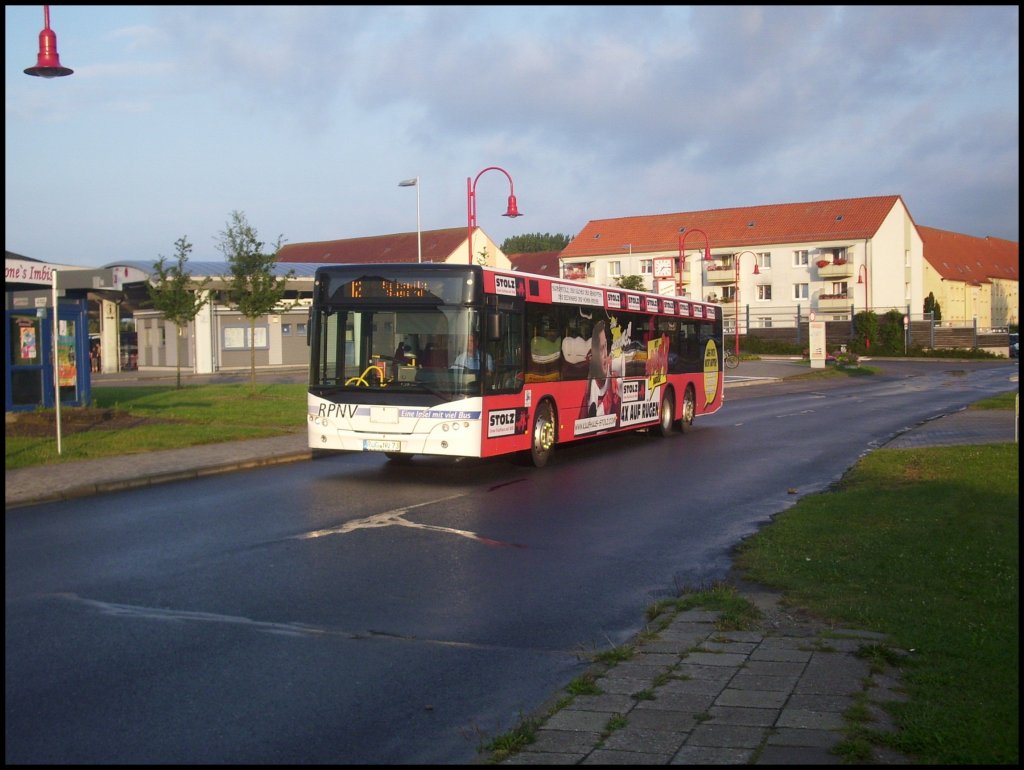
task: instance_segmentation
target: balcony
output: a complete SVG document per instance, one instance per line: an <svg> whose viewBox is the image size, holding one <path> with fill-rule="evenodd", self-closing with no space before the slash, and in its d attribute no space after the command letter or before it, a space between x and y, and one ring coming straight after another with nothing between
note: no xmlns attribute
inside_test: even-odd
<svg viewBox="0 0 1024 770"><path fill-rule="evenodd" d="M848 294L819 294L817 298L817 309L822 310L838 311L845 310L849 310L853 301Z"/></svg>
<svg viewBox="0 0 1024 770"><path fill-rule="evenodd" d="M711 265L707 267L707 282L716 285L735 283L735 272L732 265L723 266L715 265Z"/></svg>
<svg viewBox="0 0 1024 770"><path fill-rule="evenodd" d="M819 260L817 264L819 278L823 279L836 279L849 278L854 275L854 265L846 260L837 261Z"/></svg>
<svg viewBox="0 0 1024 770"><path fill-rule="evenodd" d="M585 280L590 277L593 277L593 271L585 264L563 264L562 277L569 280Z"/></svg>

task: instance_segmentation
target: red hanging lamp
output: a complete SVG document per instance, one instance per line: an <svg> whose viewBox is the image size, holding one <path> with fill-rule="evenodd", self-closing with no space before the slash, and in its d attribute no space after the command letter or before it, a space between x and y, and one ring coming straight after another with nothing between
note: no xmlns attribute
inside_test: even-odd
<svg viewBox="0 0 1024 770"><path fill-rule="evenodd" d="M74 70L61 66L57 49L56 34L50 29L49 6L44 4L44 28L39 34L39 49L36 66L24 69L25 74L46 78L62 77L72 74Z"/></svg>

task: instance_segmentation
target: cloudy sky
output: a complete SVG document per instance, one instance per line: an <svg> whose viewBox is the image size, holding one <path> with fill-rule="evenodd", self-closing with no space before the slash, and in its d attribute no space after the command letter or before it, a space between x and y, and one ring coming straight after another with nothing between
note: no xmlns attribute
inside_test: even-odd
<svg viewBox="0 0 1024 770"><path fill-rule="evenodd" d="M416 231L416 190L397 184L419 175L422 229L466 226L466 182L493 165L509 172L523 217L504 218L509 182L498 170L481 174L476 186L478 223L495 241L532 231L575 235L592 219L899 193L918 225L1019 240L1019 8L1015 6L850 7L520 6L193 7L189 6L50 6L61 62L75 71L69 78L42 79L22 73L36 62L43 6L5 6L5 248L48 262L91 266L174 255L174 242L184 234L195 246L191 259L221 259L215 246L233 211L242 211L263 241L293 243Z"/></svg>

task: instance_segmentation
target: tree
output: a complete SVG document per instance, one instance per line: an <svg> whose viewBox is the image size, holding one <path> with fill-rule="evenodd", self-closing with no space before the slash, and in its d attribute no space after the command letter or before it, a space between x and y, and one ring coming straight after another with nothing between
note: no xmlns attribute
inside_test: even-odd
<svg viewBox="0 0 1024 770"><path fill-rule="evenodd" d="M256 389L255 346L256 320L275 309L283 299L287 288L287 281L295 275L294 270L289 270L285 276L276 278L273 272L283 240L283 235L278 237L271 254L264 253L264 242L259 240L256 230L248 222L243 212L233 211L225 230L220 233L219 249L229 261L231 273L227 293L227 302L249 320L249 342L251 371L251 389L254 395Z"/></svg>
<svg viewBox="0 0 1024 770"><path fill-rule="evenodd" d="M877 314L873 311L858 312L854 317L854 335L850 345L854 351L860 353L870 353L872 340L879 341L879 322Z"/></svg>
<svg viewBox="0 0 1024 770"><path fill-rule="evenodd" d="M561 234L539 233L524 234L507 238L501 245L502 252L506 254L529 253L547 251L562 251L572 239L570 236Z"/></svg>
<svg viewBox="0 0 1024 770"><path fill-rule="evenodd" d="M925 299L923 309L925 314L930 312L933 313L933 321L941 321L941 309L939 304L935 298L933 292L929 292L928 296Z"/></svg>
<svg viewBox="0 0 1024 770"><path fill-rule="evenodd" d="M210 299L204 291L209 279L204 279L202 283L195 284L186 268L189 254L193 247L188 241L186 235L175 241L176 264L167 265L167 259L163 254L153 266L153 275L147 285L147 289L154 308L162 313L165 319L173 323L176 328L176 388L181 389L181 341L184 331Z"/></svg>
<svg viewBox="0 0 1024 770"><path fill-rule="evenodd" d="M620 276L615 279L616 286L624 289L646 291L646 286L643 277L639 275L627 275L625 276Z"/></svg>
<svg viewBox="0 0 1024 770"><path fill-rule="evenodd" d="M903 323L903 312L892 308L881 317L878 331L880 347L884 353L891 355L898 354L904 350L905 331Z"/></svg>

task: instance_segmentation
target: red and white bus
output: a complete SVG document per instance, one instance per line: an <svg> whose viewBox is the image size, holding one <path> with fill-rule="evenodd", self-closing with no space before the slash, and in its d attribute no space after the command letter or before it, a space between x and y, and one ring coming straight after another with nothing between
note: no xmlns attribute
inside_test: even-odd
<svg viewBox="0 0 1024 770"><path fill-rule="evenodd" d="M539 467L546 464L555 446L611 432L647 429L666 436L677 428L687 431L697 416L719 410L723 400L723 328L721 308L715 304L472 265L401 263L325 265L316 271L309 330L311 348L308 399L308 438L312 450L379 451L396 461L419 455L486 457L515 454Z"/></svg>

